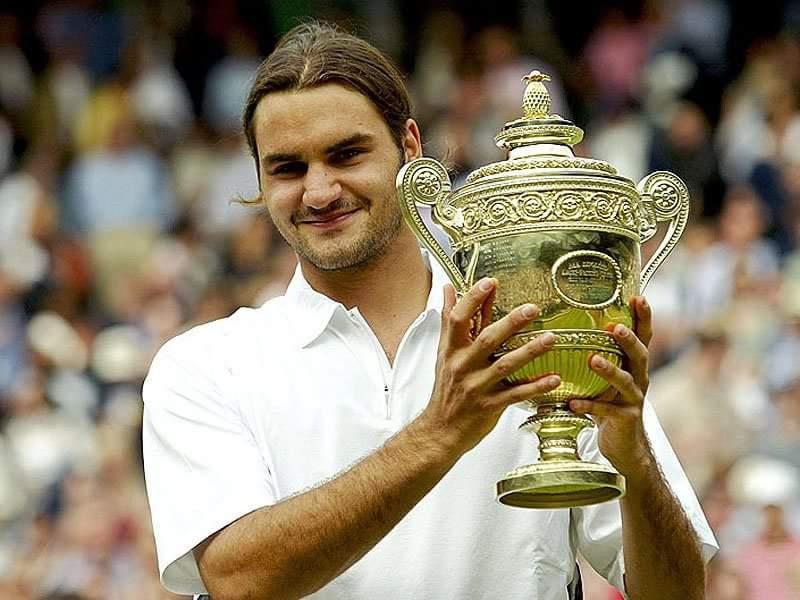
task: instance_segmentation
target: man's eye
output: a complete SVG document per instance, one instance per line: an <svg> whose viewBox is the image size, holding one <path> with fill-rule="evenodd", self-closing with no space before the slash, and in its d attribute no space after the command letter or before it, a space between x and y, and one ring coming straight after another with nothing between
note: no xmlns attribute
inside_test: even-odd
<svg viewBox="0 0 800 600"><path fill-rule="evenodd" d="M305 166L303 163L295 162L289 163L284 163L277 166L272 170L271 175L291 175L300 174L305 171Z"/></svg>
<svg viewBox="0 0 800 600"><path fill-rule="evenodd" d="M341 162L346 162L354 159L361 155L366 151L360 148L349 148L340 151L334 156L334 160Z"/></svg>

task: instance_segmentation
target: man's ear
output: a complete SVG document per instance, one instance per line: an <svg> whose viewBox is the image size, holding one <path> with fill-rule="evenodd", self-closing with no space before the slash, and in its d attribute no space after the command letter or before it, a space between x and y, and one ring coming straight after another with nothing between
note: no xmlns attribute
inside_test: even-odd
<svg viewBox="0 0 800 600"><path fill-rule="evenodd" d="M418 158L422 156L422 150L421 135L417 123L412 119L408 119L406 122L406 130L403 139L403 146L404 162L409 162L414 159Z"/></svg>

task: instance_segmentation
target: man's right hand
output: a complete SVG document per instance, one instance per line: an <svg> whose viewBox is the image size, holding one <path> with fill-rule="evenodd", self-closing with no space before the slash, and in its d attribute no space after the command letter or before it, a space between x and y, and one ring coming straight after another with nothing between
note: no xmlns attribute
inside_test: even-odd
<svg viewBox="0 0 800 600"><path fill-rule="evenodd" d="M503 342L522 329L539 315L539 309L533 304L523 304L495 323L491 323L491 309L498 282L492 278L485 278L478 282L457 302L454 287L446 284L435 385L430 402L419 418L438 438L461 455L472 448L494 428L501 414L509 405L533 398L558 387L561 378L556 374L545 375L534 381L512 385L504 381L507 376L550 349L554 342L554 334L546 332L493 362L492 355ZM480 315L481 328L476 336L473 330L473 319L476 314Z"/></svg>

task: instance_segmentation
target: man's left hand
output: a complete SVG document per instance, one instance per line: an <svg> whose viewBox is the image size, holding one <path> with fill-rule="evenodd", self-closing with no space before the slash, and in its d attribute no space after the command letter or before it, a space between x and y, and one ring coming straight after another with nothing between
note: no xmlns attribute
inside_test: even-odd
<svg viewBox="0 0 800 600"><path fill-rule="evenodd" d="M625 354L621 369L598 355L593 355L589 361L590 368L609 383L610 387L602 394L592 399L576 399L570 401L570 409L579 414L590 414L597 423L599 449L622 475L635 476L638 470L650 468L653 458L643 425L643 401L649 384L648 371L648 345L652 336L651 309L643 297L638 296L631 299L630 305L634 318L634 331L618 323L611 332Z"/></svg>

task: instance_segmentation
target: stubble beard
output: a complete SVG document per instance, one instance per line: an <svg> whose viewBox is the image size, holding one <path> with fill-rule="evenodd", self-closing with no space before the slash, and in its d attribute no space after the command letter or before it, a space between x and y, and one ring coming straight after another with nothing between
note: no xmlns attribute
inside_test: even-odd
<svg viewBox="0 0 800 600"><path fill-rule="evenodd" d="M390 208L384 218L377 222L366 222L363 234L351 242L334 243L325 248L311 244L306 236L300 235L294 225L288 226L294 228L293 235L287 235L287 231L280 232L298 256L312 265L320 271L329 272L343 270L360 270L367 267L385 254L398 235L403 225L403 220L399 207L394 206ZM372 203L367 203L363 210L368 210ZM393 202L394 198L382 200L386 202Z"/></svg>

